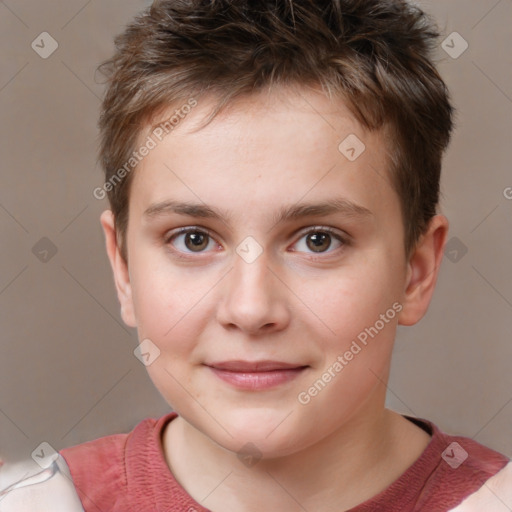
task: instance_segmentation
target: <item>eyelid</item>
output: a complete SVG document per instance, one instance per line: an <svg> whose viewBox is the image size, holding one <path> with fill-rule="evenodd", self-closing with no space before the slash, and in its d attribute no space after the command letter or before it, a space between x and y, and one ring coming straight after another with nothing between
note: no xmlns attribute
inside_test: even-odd
<svg viewBox="0 0 512 512"><path fill-rule="evenodd" d="M202 227L198 226L183 226L185 227L176 228L167 233L166 233L165 237L166 243L169 243L171 239L181 234L185 234L191 232L200 232L206 234L211 238L215 240L216 239L212 232L207 228Z"/></svg>
<svg viewBox="0 0 512 512"><path fill-rule="evenodd" d="M215 242L218 245L222 245L217 239L211 231L207 228L191 225L193 226L186 226L174 229L168 232L164 236L164 242L166 246L173 245L172 243L173 239L181 235L189 233L202 233L208 236L210 240ZM195 251L185 252L173 247L167 249L171 251L176 255L181 258L189 259L191 254L193 258L203 254L208 254L213 251L205 251L193 252Z"/></svg>
<svg viewBox="0 0 512 512"><path fill-rule="evenodd" d="M338 239L340 241L345 245L349 245L351 241L351 237L348 233L328 226L316 225L300 230L294 235L297 239L294 244L304 236L310 233L315 232L322 232L327 233Z"/></svg>
<svg viewBox="0 0 512 512"><path fill-rule="evenodd" d="M322 261L326 262L333 258L339 258L352 243L352 237L347 233L328 226L320 226L311 226L298 232L295 236L296 239L288 250L293 253L301 253L305 259L312 261L320 262ZM326 251L317 251L301 250L294 247L302 241L302 239L306 236L313 233L325 233L338 242L339 246L334 248L331 251L331 243Z"/></svg>

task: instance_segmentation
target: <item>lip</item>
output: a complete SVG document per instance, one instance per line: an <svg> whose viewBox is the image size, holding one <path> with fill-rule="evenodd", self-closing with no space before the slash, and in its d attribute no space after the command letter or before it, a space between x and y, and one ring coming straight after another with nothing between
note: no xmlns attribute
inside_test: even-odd
<svg viewBox="0 0 512 512"><path fill-rule="evenodd" d="M220 370L235 372L248 372L253 373L295 369L304 367L305 365L268 360L255 361L231 360L230 361L216 362L208 364L206 366Z"/></svg>
<svg viewBox="0 0 512 512"><path fill-rule="evenodd" d="M284 384L293 380L299 376L308 366L298 364L275 361L248 361L234 360L207 364L206 366L220 379L236 388L255 391L273 388Z"/></svg>

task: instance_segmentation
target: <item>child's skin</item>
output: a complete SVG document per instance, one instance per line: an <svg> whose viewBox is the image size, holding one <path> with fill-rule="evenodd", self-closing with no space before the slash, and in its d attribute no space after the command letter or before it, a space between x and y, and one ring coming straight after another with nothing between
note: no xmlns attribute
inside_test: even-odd
<svg viewBox="0 0 512 512"><path fill-rule="evenodd" d="M423 318L432 297L449 223L443 215L436 215L409 261L405 259L403 226L398 196L389 183L386 168L386 146L381 132L366 133L341 101L331 102L319 92L304 89L299 94L283 89L247 98L230 106L207 126L194 132L214 104L204 100L146 157L135 172L131 190L127 236L128 266L121 258L114 233L112 213L106 211L101 217L125 322L158 346L162 354L148 369L156 387L180 415L165 432L163 442L167 461L177 479L196 500L214 511L306 510L318 512L348 509L384 490L420 456L430 439L424 431L384 406L387 380L397 323L410 326ZM256 389L241 388L220 378L208 365L230 361L283 361L304 369L288 372L292 378L268 388L255 375ZM371 326L397 301L404 308L305 406L296 397L319 379L365 328ZM277 221L281 210L303 204L321 204L341 198L371 210L366 216L335 213ZM170 200L205 205L225 216L223 220L165 212L151 216L144 214L148 208ZM206 238L202 251L193 252L194 245L182 235L170 240L171 231L188 225L210 230L213 239ZM347 245L333 237L322 245L326 252L314 252L306 232L328 227L350 238ZM352 163L338 151L338 144L353 132L366 144L366 150ZM246 263L235 250L247 236L252 236L264 251L253 263ZM258 463L247 468L236 454L249 441L264 455Z"/></svg>

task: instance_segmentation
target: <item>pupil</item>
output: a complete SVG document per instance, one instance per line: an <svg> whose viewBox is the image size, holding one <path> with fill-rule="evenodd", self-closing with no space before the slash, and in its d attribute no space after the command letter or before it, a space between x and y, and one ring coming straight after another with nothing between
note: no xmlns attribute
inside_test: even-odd
<svg viewBox="0 0 512 512"><path fill-rule="evenodd" d="M204 234L195 232L197 233L186 233L185 243L188 249L198 252L196 251L203 249L207 246L207 238Z"/></svg>
<svg viewBox="0 0 512 512"><path fill-rule="evenodd" d="M330 235L326 233L318 233L310 234L307 238L307 244L310 249L316 252L321 252L329 248L330 244Z"/></svg>

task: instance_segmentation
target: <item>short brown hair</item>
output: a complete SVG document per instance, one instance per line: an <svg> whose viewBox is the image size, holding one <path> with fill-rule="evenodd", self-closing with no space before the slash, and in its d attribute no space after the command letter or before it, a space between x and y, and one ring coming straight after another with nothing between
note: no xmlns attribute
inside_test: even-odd
<svg viewBox="0 0 512 512"><path fill-rule="evenodd" d="M116 40L116 54L99 68L107 77L107 89L100 120L101 142L100 157L107 183L128 162L144 129L154 116L166 107L208 94L218 98L217 112L234 99L276 85L298 86L319 85L328 95L342 98L360 123L368 130L386 129L393 146L390 152L389 177L400 199L405 233L405 253L409 255L437 209L442 154L448 145L453 124L453 110L446 87L433 62L432 53L439 35L433 22L421 9L402 0L160 0L136 18ZM124 239L128 223L128 203L132 173L123 172L123 179L107 190L123 255L126 259Z"/></svg>

